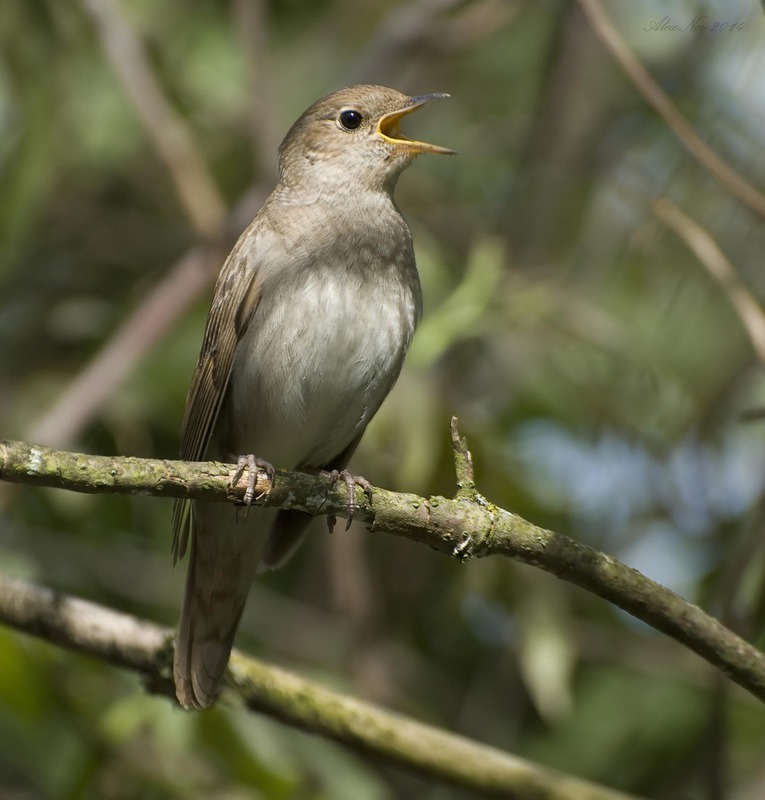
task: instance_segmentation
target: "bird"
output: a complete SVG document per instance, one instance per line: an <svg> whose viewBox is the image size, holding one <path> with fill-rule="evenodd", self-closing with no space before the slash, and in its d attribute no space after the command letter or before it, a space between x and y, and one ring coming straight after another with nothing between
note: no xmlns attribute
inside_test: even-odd
<svg viewBox="0 0 765 800"><path fill-rule="evenodd" d="M420 153L453 154L453 150L406 137L399 128L403 117L448 94L409 95L378 85L357 85L338 90L313 103L290 128L278 150L278 183L225 261L216 282L199 355L185 404L180 449L181 459L237 461L237 478L250 466L250 500L257 465L274 475L272 466L341 478L349 485L349 507L355 480L345 469L368 424L396 382L422 312L422 295L410 230L392 197L399 175ZM187 710L209 707L217 697L251 583L257 572L281 566L299 546L313 517L298 511L255 508L245 516L224 503L179 500L173 510L173 563L190 553L174 658L174 680L178 702Z"/></svg>

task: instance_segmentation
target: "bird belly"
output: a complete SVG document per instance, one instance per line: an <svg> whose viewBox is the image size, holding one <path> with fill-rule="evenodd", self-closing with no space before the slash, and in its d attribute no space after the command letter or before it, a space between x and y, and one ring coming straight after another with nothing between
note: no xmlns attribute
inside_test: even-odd
<svg viewBox="0 0 765 800"><path fill-rule="evenodd" d="M376 280L377 286L364 285L347 274L340 279L313 272L290 290L262 300L238 348L229 391L228 426L235 452L252 452L283 468L327 466L361 434L396 380L414 331L416 309L413 295L397 281Z"/></svg>

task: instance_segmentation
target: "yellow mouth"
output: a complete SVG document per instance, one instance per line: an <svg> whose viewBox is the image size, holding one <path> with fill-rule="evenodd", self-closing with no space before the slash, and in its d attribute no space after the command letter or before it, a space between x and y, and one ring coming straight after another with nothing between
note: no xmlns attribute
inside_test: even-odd
<svg viewBox="0 0 765 800"><path fill-rule="evenodd" d="M447 148L411 139L400 132L400 123L403 118L418 109L436 100L448 98L449 94L438 93L411 97L408 103L404 108L385 115L380 119L377 129L377 133L384 141L413 153L430 153L452 155L456 152Z"/></svg>

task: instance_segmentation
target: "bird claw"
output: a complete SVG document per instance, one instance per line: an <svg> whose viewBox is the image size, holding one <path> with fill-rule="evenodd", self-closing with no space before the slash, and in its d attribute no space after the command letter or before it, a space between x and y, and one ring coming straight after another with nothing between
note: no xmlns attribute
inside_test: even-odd
<svg viewBox="0 0 765 800"><path fill-rule="evenodd" d="M356 485L363 489L369 502L372 503L372 487L368 480L361 476L354 476L349 471L344 469L344 470L321 471L321 475L329 480L329 490L333 487L338 480L342 479L346 486L348 495L347 507L348 513L347 522L345 530L349 529L354 517L354 513L358 506L356 503ZM332 514L327 514L327 522L330 533L333 531L336 521L336 517Z"/></svg>
<svg viewBox="0 0 765 800"><path fill-rule="evenodd" d="M249 509L253 502L261 499L269 494L275 480L275 467L269 462L252 454L246 455L240 455L237 460L237 466L231 481L231 487L235 486L239 481L244 473L245 468L248 470L248 481L246 489L241 503ZM258 467L267 473L266 474L270 482L269 488L256 497L255 493L257 481L257 475Z"/></svg>

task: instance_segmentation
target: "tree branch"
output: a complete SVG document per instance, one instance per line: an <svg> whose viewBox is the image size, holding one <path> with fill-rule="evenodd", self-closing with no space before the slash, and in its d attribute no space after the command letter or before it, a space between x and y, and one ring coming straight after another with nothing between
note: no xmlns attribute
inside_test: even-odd
<svg viewBox="0 0 765 800"><path fill-rule="evenodd" d="M642 64L619 33L603 9L600 0L579 0L580 5L595 33L617 62L643 98L665 122L692 156L700 163L702 167L735 197L759 215L765 217L765 195L722 158L700 136Z"/></svg>
<svg viewBox="0 0 765 800"><path fill-rule="evenodd" d="M343 696L279 668L233 652L226 680L250 709L264 713L296 727L334 739L357 750L387 759L391 762L487 796L512 797L518 800L630 800L627 795L548 770L516 757L347 696ZM0 620L16 629L145 675L151 690L172 696L172 631L123 613L16 579L0 576Z"/></svg>
<svg viewBox="0 0 765 800"><path fill-rule="evenodd" d="M54 401L30 427L26 434L32 441L41 441L53 446L65 446L73 440L101 408L114 389L135 366L141 358L176 322L196 298L200 296L211 283L219 260L217 251L213 248L198 246L188 251L150 291L139 305L122 322L97 353L91 358Z"/></svg>
<svg viewBox="0 0 765 800"><path fill-rule="evenodd" d="M461 492L453 499L390 492L375 487L371 505L364 500L355 512L355 519L368 523L372 532L386 532L412 539L465 561L474 556L502 555L541 569L596 594L685 645L761 700L765 700L765 655L691 603L615 559L578 542L539 527L491 503L476 492ZM235 488L230 485L235 466L216 462L189 463L177 461L83 455L49 449L22 442L0 442L0 480L95 493L133 494L141 493L164 497L186 497L218 501L241 501L248 478L246 471ZM330 486L324 478L279 471L273 487L264 472L258 475L257 494L266 493L259 503L267 506L296 509L309 513L347 516L347 498L343 485Z"/></svg>
<svg viewBox="0 0 765 800"><path fill-rule="evenodd" d="M188 309L212 284L229 246L233 245L239 231L248 224L264 200L266 193L262 184L254 184L240 199L227 221L231 241L221 242L221 246L198 245L189 249L148 292L142 300L122 321L100 348L26 431L25 438L55 447L67 447L99 412L116 388L142 359L167 333Z"/></svg>
<svg viewBox="0 0 765 800"><path fill-rule="evenodd" d="M158 155L168 170L182 204L197 234L213 240L220 235L225 223L226 205L209 169L199 152L192 131L167 98L151 67L142 41L125 17L119 0L83 0L83 4L96 23L101 43L150 138Z"/></svg>
<svg viewBox="0 0 765 800"><path fill-rule="evenodd" d="M671 230L677 235L696 256L702 265L721 287L748 336L760 363L765 364L765 312L756 298L740 278L735 268L709 232L681 210L667 198L659 198L652 205L653 213Z"/></svg>

